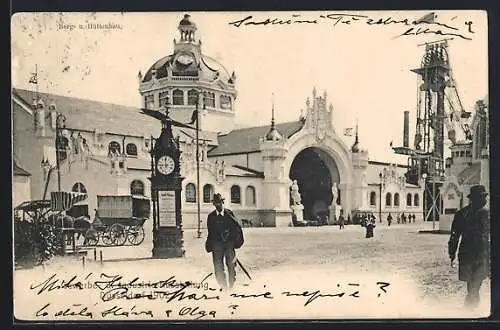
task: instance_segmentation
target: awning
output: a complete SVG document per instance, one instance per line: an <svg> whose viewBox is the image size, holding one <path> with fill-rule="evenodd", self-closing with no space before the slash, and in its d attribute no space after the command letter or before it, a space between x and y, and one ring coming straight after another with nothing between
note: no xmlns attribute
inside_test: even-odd
<svg viewBox="0 0 500 330"><path fill-rule="evenodd" d="M86 193L70 192L51 192L51 211L64 211L69 209L75 204L88 198Z"/></svg>

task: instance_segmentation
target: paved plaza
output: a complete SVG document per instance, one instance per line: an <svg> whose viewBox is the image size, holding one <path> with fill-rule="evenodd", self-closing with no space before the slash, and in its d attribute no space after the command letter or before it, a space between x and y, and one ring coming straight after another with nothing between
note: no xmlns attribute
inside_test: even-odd
<svg viewBox="0 0 500 330"><path fill-rule="evenodd" d="M464 317L468 315L462 307L465 291L465 285L457 280L457 268L451 268L447 255L448 235L418 232L432 229L432 223L398 224L390 226L377 223L374 238L366 240L364 228L353 225L347 226L342 230L335 226L291 228L244 228L245 244L236 254L252 277L252 281L237 267L239 288L255 286L276 286L282 289L291 282L293 286L307 289L331 287L338 282L360 283L364 285L368 281L378 281L391 283L392 300L385 305L365 304L353 305L348 309L349 313L336 314L332 312L332 317L397 317ZM86 264L87 270L108 272L117 271L129 274L147 274L163 275L174 273L178 276L189 276L190 280L194 280L212 272L211 256L204 251L205 237L196 238L196 230L186 230L184 234L185 258L162 260L151 259L151 240L150 235L140 247L98 247L96 251L103 251L103 266L93 260L93 251L89 251ZM63 270L76 269L82 273L81 260L75 257L54 258L45 266L44 273ZM485 281L481 291L482 303L473 316L487 316L489 312L489 281ZM25 279L35 272L39 270L17 270L16 277ZM247 316L260 316L254 308ZM327 304L327 300L318 299L315 304ZM211 286L217 287L213 276L209 281ZM395 303L401 311L391 313ZM317 317L328 317L328 313L319 313ZM344 308L350 303L346 300ZM312 317L316 314L306 314Z"/></svg>

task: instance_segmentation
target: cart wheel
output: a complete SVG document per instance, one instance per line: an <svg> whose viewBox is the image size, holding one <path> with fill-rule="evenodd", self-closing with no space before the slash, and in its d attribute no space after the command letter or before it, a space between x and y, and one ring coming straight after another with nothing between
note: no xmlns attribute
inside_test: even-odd
<svg viewBox="0 0 500 330"><path fill-rule="evenodd" d="M86 231L85 236L86 245L91 246L96 246L98 243L99 239L99 235L97 231L95 229L91 228Z"/></svg>
<svg viewBox="0 0 500 330"><path fill-rule="evenodd" d="M109 246L113 245L114 244L113 237L111 233L110 228L107 229L107 230L102 233L102 241L104 245Z"/></svg>
<svg viewBox="0 0 500 330"><path fill-rule="evenodd" d="M109 229L110 236L114 245L120 246L124 245L127 239L127 234L126 230L124 226L118 223L116 223L111 226L110 231Z"/></svg>
<svg viewBox="0 0 500 330"><path fill-rule="evenodd" d="M144 240L145 236L144 228L141 226L131 226L128 231L128 240L131 244L136 246L141 244Z"/></svg>

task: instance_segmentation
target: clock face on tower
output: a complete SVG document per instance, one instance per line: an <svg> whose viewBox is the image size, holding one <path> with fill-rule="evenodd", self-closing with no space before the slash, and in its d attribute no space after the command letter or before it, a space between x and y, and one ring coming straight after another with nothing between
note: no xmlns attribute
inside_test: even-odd
<svg viewBox="0 0 500 330"><path fill-rule="evenodd" d="M182 54L177 57L177 62L178 62L183 65L187 66L191 64L194 60L192 56L186 54Z"/></svg>
<svg viewBox="0 0 500 330"><path fill-rule="evenodd" d="M157 168L158 172L164 175L166 175L170 174L174 171L175 167L175 162L173 158L165 155L160 157L157 162Z"/></svg>

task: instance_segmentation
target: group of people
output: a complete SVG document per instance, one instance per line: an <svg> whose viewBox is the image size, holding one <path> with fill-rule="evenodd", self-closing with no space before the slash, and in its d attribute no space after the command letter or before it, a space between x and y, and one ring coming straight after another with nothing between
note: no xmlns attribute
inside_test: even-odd
<svg viewBox="0 0 500 330"><path fill-rule="evenodd" d="M403 223L401 224L411 223L415 223L416 218L415 214L405 215L404 211L403 213L397 215L396 219L398 224ZM388 213L387 220L388 226L390 226L393 220L393 218L390 212Z"/></svg>
<svg viewBox="0 0 500 330"><path fill-rule="evenodd" d="M485 207L487 195L484 185L477 185L470 188L469 204L456 213L452 222L451 235L448 244L448 254L452 267L458 253L459 270L458 275L459 280L467 283L467 292L465 303L466 307L476 307L479 302L479 291L484 280L490 276L490 221L489 210ZM212 258L216 279L222 289L232 288L236 280L236 273L235 269L237 262L235 250L241 247L244 241L242 230L233 212L223 207L224 199L220 194L215 194L213 200L215 210L210 213L207 220L208 234L205 246L207 252L212 254ZM366 229L366 238L372 238L376 220L375 215L367 214L362 217L361 223ZM403 212L401 219L415 220L414 215L406 218ZM228 281L226 281L224 263L227 267ZM389 213L388 218L393 216Z"/></svg>

